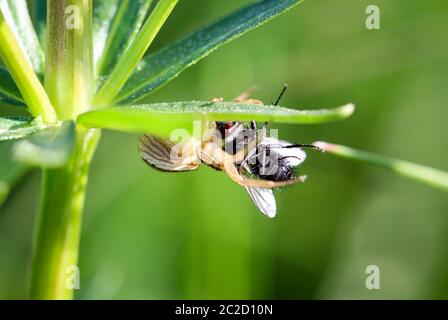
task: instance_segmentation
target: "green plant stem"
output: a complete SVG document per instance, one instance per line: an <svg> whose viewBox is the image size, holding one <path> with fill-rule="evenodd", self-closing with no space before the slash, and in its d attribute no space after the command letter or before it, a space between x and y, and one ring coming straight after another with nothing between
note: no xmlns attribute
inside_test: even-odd
<svg viewBox="0 0 448 320"><path fill-rule="evenodd" d="M45 76L45 88L57 112L59 119L64 120L73 119L79 114L89 109L94 88L93 73L92 0L48 0L48 40Z"/></svg>
<svg viewBox="0 0 448 320"><path fill-rule="evenodd" d="M41 201L37 223L32 266L30 295L32 299L73 299L72 280L74 268L77 264L81 224L89 166L100 136L100 130L94 129L76 128L76 139L75 148L67 165L57 169L44 169L41 194ZM92 0L48 0L48 32L45 86L60 120L74 120L78 114L90 109L93 90Z"/></svg>
<svg viewBox="0 0 448 320"><path fill-rule="evenodd" d="M12 31L8 25L1 11L0 12L0 56L10 72L30 111L35 117L42 116L42 120L47 123L53 123L57 122L56 114L50 101L46 93L34 71L24 54Z"/></svg>
<svg viewBox="0 0 448 320"><path fill-rule="evenodd" d="M107 107L112 103L122 88L153 41L155 37L174 8L178 1L179 0L159 0L159 1L144 25L138 34L134 43L126 50L109 77L97 93L93 101L93 105L100 107Z"/></svg>
<svg viewBox="0 0 448 320"><path fill-rule="evenodd" d="M433 187L448 191L448 172L443 171L409 162L395 159L343 146L324 142L316 142L314 144L326 152L346 158L366 163L386 169L400 175Z"/></svg>
<svg viewBox="0 0 448 320"><path fill-rule="evenodd" d="M71 282L70 266L77 266L82 214L83 210L90 163L100 137L100 131L96 129L78 129L76 148L71 160L67 166L59 169L43 170L42 192L40 209L38 217L35 244L33 255L31 282L31 299L73 299L73 288L70 287Z"/></svg>

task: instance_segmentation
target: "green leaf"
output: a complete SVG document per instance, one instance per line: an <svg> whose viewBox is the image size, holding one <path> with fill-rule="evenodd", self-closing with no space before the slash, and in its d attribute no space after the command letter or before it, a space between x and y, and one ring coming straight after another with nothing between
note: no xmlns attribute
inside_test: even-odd
<svg viewBox="0 0 448 320"><path fill-rule="evenodd" d="M100 88L93 100L93 105L99 107L107 107L117 96L153 41L155 37L171 13L178 1L179 0L159 0L145 23L139 32L135 40L121 56L107 79Z"/></svg>
<svg viewBox="0 0 448 320"><path fill-rule="evenodd" d="M104 49L104 53L98 62L97 69L98 76L107 78L123 54L134 41L144 21L153 0L121 0L110 26ZM114 2L112 0L112 5L108 4L106 8L111 10Z"/></svg>
<svg viewBox="0 0 448 320"><path fill-rule="evenodd" d="M295 110L282 107L230 102L188 101L190 102L178 102L120 107L89 112L79 116L77 122L85 126L95 128L105 128L133 132L149 132L163 136L169 136L172 130L178 128L185 128L191 132L194 120L211 121L248 121L253 120L262 122L266 121L282 123L303 124L323 123L345 119L353 113L355 105L349 104L335 109L313 110Z"/></svg>
<svg viewBox="0 0 448 320"><path fill-rule="evenodd" d="M313 144L324 150L323 151L349 159L366 163L386 169L400 175L427 185L447 191L448 191L448 172L417 164L412 163L407 161L399 160L359 150L344 146L323 142L317 142Z"/></svg>
<svg viewBox="0 0 448 320"><path fill-rule="evenodd" d="M97 68L98 66L98 61L102 58L106 44L111 28L114 18L117 12L119 6L120 0L95 0L93 3L93 32L94 54L94 60Z"/></svg>
<svg viewBox="0 0 448 320"><path fill-rule="evenodd" d="M46 34L47 4L47 0L28 0L27 2L31 18L37 34L40 43L42 48L46 48Z"/></svg>
<svg viewBox="0 0 448 320"><path fill-rule="evenodd" d="M169 137L173 130L180 128L184 128L189 132L193 132L193 125L188 115L184 117L173 114L164 114L156 113L140 108L125 107L127 108L112 108L89 112L82 114L78 117L77 122L82 125L89 128L101 128L121 131L126 132L137 133L150 132L162 137Z"/></svg>
<svg viewBox="0 0 448 320"><path fill-rule="evenodd" d="M29 170L29 166L17 162L13 160L12 155L12 150L13 142L2 142L0 145L0 206L6 199L9 193L15 186L25 175Z"/></svg>
<svg viewBox="0 0 448 320"><path fill-rule="evenodd" d="M60 126L54 126L48 127L28 139L22 140L16 143L14 147L14 158L22 162L31 165L46 168L57 168L66 165L70 159L75 146L76 138L75 124L71 121L67 121Z"/></svg>
<svg viewBox="0 0 448 320"><path fill-rule="evenodd" d="M13 32L21 47L24 52L27 59L31 64L36 73L43 73L43 67L44 55L33 26L26 0L0 0L0 6L6 20Z"/></svg>
<svg viewBox="0 0 448 320"><path fill-rule="evenodd" d="M37 121L29 118L21 117L9 117L5 118L0 118L0 141L12 140L24 138L35 134L41 130L45 128L45 126Z"/></svg>
<svg viewBox="0 0 448 320"><path fill-rule="evenodd" d="M167 83L176 77L183 71L205 57L218 48L251 30L261 25L303 1L297 0L266 0L255 3L243 8L192 34L168 47L162 49L157 52L146 57L140 62L136 70L115 100L120 104L131 104L146 96Z"/></svg>
<svg viewBox="0 0 448 320"><path fill-rule="evenodd" d="M0 103L3 103L18 106L25 106L23 99L13 79L8 71L4 68L0 66Z"/></svg>
<svg viewBox="0 0 448 320"><path fill-rule="evenodd" d="M6 2L1 2L2 8L0 11L0 57L5 65L8 69L11 75L30 111L35 117L42 116L43 121L47 123L54 123L57 121L56 114L48 97L40 81L35 73L14 33L6 19L5 19L3 7Z"/></svg>

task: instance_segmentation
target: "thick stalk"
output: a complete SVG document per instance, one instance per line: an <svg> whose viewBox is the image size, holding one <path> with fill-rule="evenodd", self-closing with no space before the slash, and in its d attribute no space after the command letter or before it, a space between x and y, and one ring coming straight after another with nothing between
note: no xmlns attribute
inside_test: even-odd
<svg viewBox="0 0 448 320"><path fill-rule="evenodd" d="M38 217L35 244L32 266L31 299L72 299L74 286L76 284L78 253L81 225L89 167L93 155L100 136L99 130L78 129L76 149L70 162L66 167L43 171L42 192L40 209Z"/></svg>
<svg viewBox="0 0 448 320"><path fill-rule="evenodd" d="M31 299L73 299L73 288L77 283L77 263L81 224L89 166L100 135L100 130L77 128L76 147L69 163L63 168L43 170L43 175L41 203L38 217L32 267L31 286ZM92 0L48 0L48 34L45 77L45 87L60 120L75 119L78 114L90 109L93 87Z"/></svg>
<svg viewBox="0 0 448 320"><path fill-rule="evenodd" d="M94 85L93 80L92 5L92 0L48 0L48 34L45 79L45 88L57 112L59 119L63 120L74 119L77 115L90 109L90 104Z"/></svg>

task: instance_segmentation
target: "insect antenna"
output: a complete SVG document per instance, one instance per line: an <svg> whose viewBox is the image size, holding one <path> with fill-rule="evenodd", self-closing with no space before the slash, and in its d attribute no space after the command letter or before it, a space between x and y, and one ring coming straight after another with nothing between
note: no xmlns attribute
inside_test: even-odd
<svg viewBox="0 0 448 320"><path fill-rule="evenodd" d="M285 83L284 86L278 98L277 97L277 101L272 105L276 106L278 105L285 93L288 87L287 83L286 85Z"/></svg>
<svg viewBox="0 0 448 320"><path fill-rule="evenodd" d="M322 151L322 149L317 146L313 144L309 144L295 143L297 144L293 144L286 146L283 147L286 148L310 148L315 150Z"/></svg>

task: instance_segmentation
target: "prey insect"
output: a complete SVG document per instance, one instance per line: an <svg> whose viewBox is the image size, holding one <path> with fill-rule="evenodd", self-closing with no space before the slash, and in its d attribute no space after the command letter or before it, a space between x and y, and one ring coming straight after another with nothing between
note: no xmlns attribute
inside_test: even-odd
<svg viewBox="0 0 448 320"><path fill-rule="evenodd" d="M147 164L156 169L167 172L181 172L195 170L203 163L211 167L224 172L235 182L245 188L256 207L263 213L269 217L274 217L276 213L276 204L273 189L304 181L305 177L296 175L295 169L306 159L306 153L301 149L310 148L318 149L314 145L300 144L294 144L267 136L268 124L266 123L259 129L254 121L248 122L231 121L227 122L217 122L211 121L206 123L207 129L205 135L199 139L190 137L181 143L177 143L148 134L142 136L139 141L139 150L142 158ZM260 100L249 99L251 92L247 91L233 100L237 102L263 105ZM286 84L274 105L278 104L286 90ZM223 98L214 98L212 102L222 102Z"/></svg>

